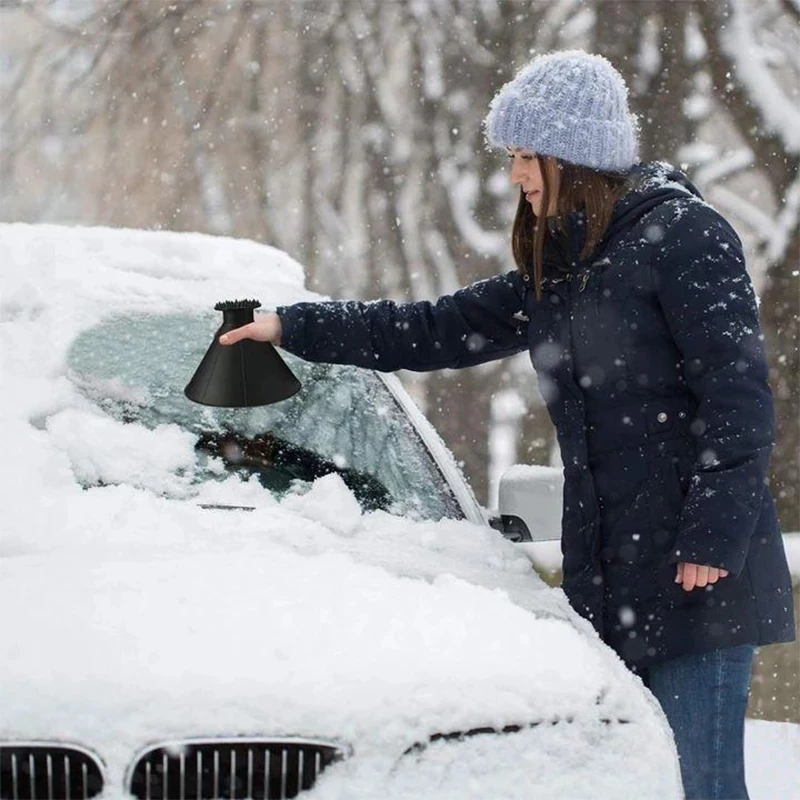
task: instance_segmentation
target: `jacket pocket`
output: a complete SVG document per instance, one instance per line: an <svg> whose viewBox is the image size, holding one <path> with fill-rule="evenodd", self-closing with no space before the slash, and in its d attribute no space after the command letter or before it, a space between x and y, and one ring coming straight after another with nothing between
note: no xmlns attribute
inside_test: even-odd
<svg viewBox="0 0 800 800"><path fill-rule="evenodd" d="M652 494L649 510L653 532L653 543L658 552L665 553L672 549L680 524L680 520L689 487L690 473L685 471L684 462L678 453L667 453L657 457L651 466L653 483L657 488Z"/></svg>
<svg viewBox="0 0 800 800"><path fill-rule="evenodd" d="M650 552L652 547L652 527L649 510L652 494L652 484L648 475L627 497L621 497L612 504L603 509L601 561L611 564L630 564L638 562Z"/></svg>

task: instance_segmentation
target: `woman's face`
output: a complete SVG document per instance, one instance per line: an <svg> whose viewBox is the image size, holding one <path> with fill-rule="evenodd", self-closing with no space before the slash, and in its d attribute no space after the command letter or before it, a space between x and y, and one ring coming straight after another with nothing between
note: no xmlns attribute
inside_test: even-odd
<svg viewBox="0 0 800 800"><path fill-rule="evenodd" d="M526 199L530 204L536 217L540 216L543 187L543 178L539 163L534 152L523 148L509 148L508 151L511 162L511 181L514 186L519 186L525 194ZM548 215L554 215L556 212L558 192L558 169L551 169L549 173L549 188L550 194Z"/></svg>

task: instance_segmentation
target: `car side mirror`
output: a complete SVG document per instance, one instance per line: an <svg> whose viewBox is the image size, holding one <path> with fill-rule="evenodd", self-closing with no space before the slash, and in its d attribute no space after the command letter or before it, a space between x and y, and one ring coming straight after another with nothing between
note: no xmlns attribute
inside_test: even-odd
<svg viewBox="0 0 800 800"><path fill-rule="evenodd" d="M527 465L516 465L503 472L499 488L499 516L491 520L490 524L510 540L516 542L559 541L561 534L563 475L561 468Z"/></svg>

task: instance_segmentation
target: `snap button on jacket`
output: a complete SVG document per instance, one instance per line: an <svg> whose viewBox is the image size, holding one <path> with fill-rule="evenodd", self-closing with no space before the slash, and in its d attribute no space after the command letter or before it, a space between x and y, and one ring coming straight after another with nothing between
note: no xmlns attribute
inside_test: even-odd
<svg viewBox="0 0 800 800"><path fill-rule="evenodd" d="M480 281L432 303L356 302L303 303L279 308L285 348L308 360L353 364L380 370L460 368L528 350L558 438L565 476L562 525L563 588L573 606L634 671L682 655L737 645L791 641L794 636L791 582L772 498L766 484L774 431L774 412L754 294L736 233L680 173L663 164L642 164L633 169L604 239L590 260L580 260L585 226L581 214L569 214L566 230L553 232L545 252L543 296L538 301L530 282L515 271ZM678 561L723 567L731 573L716 584L686 592L674 580Z"/></svg>

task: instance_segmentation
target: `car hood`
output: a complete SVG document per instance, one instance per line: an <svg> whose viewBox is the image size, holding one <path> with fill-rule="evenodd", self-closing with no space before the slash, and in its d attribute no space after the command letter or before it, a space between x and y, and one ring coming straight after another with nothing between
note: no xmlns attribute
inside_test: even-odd
<svg viewBox="0 0 800 800"><path fill-rule="evenodd" d="M411 522L379 512L364 515L345 505L347 489L337 476L326 476L307 494L249 512L212 510L122 486L80 491L51 505L33 525L51 519L54 534L47 545L10 547L0 563L0 605L15 609L6 622L0 676L6 699L0 719L0 737L59 738L88 743L98 736L125 745L187 735L310 735L339 738L362 745L406 747L434 733L590 715L632 719L643 714L643 700L619 690L620 663L575 625L559 591L545 588L522 556L493 531L463 522ZM338 508L338 530L315 519L321 503Z"/></svg>

